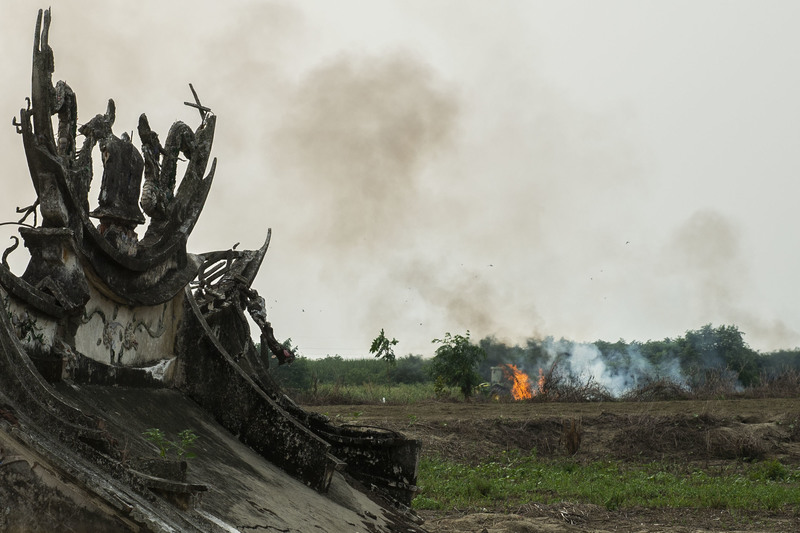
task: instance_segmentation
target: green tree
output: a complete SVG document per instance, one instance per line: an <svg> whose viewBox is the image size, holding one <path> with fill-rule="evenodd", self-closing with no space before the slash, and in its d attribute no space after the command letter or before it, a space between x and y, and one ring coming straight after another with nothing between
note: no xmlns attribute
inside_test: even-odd
<svg viewBox="0 0 800 533"><path fill-rule="evenodd" d="M297 356L292 365L270 366L270 373L273 379L282 387L295 390L309 390L312 384L312 368L311 370L312 361L303 356Z"/></svg>
<svg viewBox="0 0 800 533"><path fill-rule="evenodd" d="M786 349L766 353L762 357L763 361L762 370L768 377L775 377L788 371L800 372L800 348Z"/></svg>
<svg viewBox="0 0 800 533"><path fill-rule="evenodd" d="M479 364L477 370L484 381L489 381L491 377L491 367L500 366L510 363L520 363L524 361L526 354L524 349L517 345L513 346L509 346L502 342L497 340L494 336L488 336L478 342L478 346L484 350L486 356Z"/></svg>
<svg viewBox="0 0 800 533"><path fill-rule="evenodd" d="M710 369L725 369L735 372L741 385L746 387L757 383L760 362L758 353L750 348L744 340L744 334L734 325L714 328L710 323L698 330L687 331L683 339L679 339L681 364L691 374Z"/></svg>
<svg viewBox="0 0 800 533"><path fill-rule="evenodd" d="M430 360L426 359L419 355L409 354L398 359L392 374L392 381L395 383L402 383L409 384L430 382L430 377L427 368L430 364Z"/></svg>
<svg viewBox="0 0 800 533"><path fill-rule="evenodd" d="M471 344L469 331L463 336L446 333L443 339L433 339L433 343L442 344L437 349L431 364L431 374L434 380L440 380L450 386L458 387L466 400L470 397L475 387L481 383L481 377L476 370L477 365L486 358L486 353L480 346Z"/></svg>
<svg viewBox="0 0 800 533"><path fill-rule="evenodd" d="M383 327L378 336L372 342L370 350L374 357L386 361L389 365L394 366L396 361L396 357L394 351L393 346L397 345L399 341L393 337L390 341L385 335Z"/></svg>

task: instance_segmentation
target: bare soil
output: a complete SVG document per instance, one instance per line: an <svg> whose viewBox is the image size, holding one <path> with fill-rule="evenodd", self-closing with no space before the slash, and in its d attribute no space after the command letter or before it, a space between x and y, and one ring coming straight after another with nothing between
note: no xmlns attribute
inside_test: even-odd
<svg viewBox="0 0 800 533"><path fill-rule="evenodd" d="M338 422L380 426L396 430L423 442L423 455L441 456L472 464L485 460L505 450L534 450L542 458L568 457L575 444L573 425L579 429L581 439L573 459L587 462L599 459L612 459L630 462L664 461L713 469L728 464L777 458L786 466L800 467L800 398L690 401L573 403L511 402L462 403L441 402L407 405L367 405L305 406ZM778 532L800 531L800 515L795 509L776 512L707 509L624 509L613 511L594 505L566 502L549 506L532 502L511 513L488 509L479 511L453 509L446 512L420 511L430 532L520 533L537 532L602 532L621 531L682 533L716 531Z"/></svg>

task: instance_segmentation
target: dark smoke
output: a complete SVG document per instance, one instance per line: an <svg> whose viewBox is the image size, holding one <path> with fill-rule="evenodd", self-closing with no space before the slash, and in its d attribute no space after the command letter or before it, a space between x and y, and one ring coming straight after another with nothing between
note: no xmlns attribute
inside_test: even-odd
<svg viewBox="0 0 800 533"><path fill-rule="evenodd" d="M661 149L647 143L664 141L682 159L680 142L638 100L608 99L621 80L585 74L586 86L597 87L607 98L585 99L586 92L556 85L565 78L552 75L552 37L532 34L531 8L570 28L573 22L548 9L516 5L504 11L472 6L398 6L391 21L368 9L357 34L347 35L340 24L354 7L321 8L295 3L262 1L127 3L84 0L54 6L55 78L68 80L78 95L79 121L103 111L109 96L117 100L117 133L135 128L138 115L144 111L162 137L175 119L196 125L197 111L184 107L190 81L219 118L213 156L220 158L215 186L188 246L193 251L221 249L241 240L241 248L258 247L271 226L273 243L255 287L268 298L278 332L308 346L303 337L315 337L319 353L346 348L363 352L380 329L401 340L400 350L431 354L430 339L470 329L474 339L489 335L513 342L532 336L555 335L585 341L618 336L656 337L676 334L709 321L738 324L757 344L792 345L798 333L774 317L791 315L791 303L761 299L748 240L753 238L750 221L734 225L719 196L706 194L716 179L689 191L685 176L669 177ZM0 90L0 154L6 174L0 208L9 221L15 208L34 199L21 145L9 122L29 93L31 40L38 2L0 2L0 64L7 76ZM653 109L673 109L674 101L654 91ZM704 161L691 153L686 165ZM575 39L576 50L593 44Z"/></svg>
<svg viewBox="0 0 800 533"><path fill-rule="evenodd" d="M313 197L314 209L307 227L309 245L330 246L334 252L352 253L354 247L379 247L382 241L396 239L403 226L413 222L422 203L420 196L420 171L429 160L446 147L453 134L458 116L458 106L453 94L438 78L431 68L413 56L397 53L387 56L340 56L311 71L302 81L291 99L273 142L281 171L292 176L302 196Z"/></svg>

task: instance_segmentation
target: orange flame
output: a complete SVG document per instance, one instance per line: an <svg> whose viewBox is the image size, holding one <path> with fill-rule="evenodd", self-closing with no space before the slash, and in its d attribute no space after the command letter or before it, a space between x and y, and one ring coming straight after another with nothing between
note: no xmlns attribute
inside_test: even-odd
<svg viewBox="0 0 800 533"><path fill-rule="evenodd" d="M529 399L533 397L534 393L531 388L530 378L527 374L518 369L516 365L510 364L506 365L506 372L509 378L513 382L511 393L514 400L518 400Z"/></svg>

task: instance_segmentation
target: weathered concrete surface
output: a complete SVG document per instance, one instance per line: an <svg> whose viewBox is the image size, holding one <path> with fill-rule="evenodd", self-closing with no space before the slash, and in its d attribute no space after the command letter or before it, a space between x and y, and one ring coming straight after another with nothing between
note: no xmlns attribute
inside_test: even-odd
<svg viewBox="0 0 800 533"><path fill-rule="evenodd" d="M409 506L417 491L416 482L420 443L394 432L363 428L336 427L323 417L312 417L282 393L268 373L268 357L254 348L243 312L250 295L241 289L237 268L232 268L213 289L213 305L205 298L203 306L210 309L204 314L194 293L187 290L183 325L179 333L173 385L194 400L215 417L223 426L261 454L316 489L324 492L330 482L331 468L341 467L349 474L402 506ZM221 301L217 300L219 293L227 296ZM240 259L249 263L253 260L247 257Z"/></svg>
<svg viewBox="0 0 800 533"><path fill-rule="evenodd" d="M106 502L54 464L45 456L20 442L14 437L12 428L0 421L0 532L27 532L46 531L77 532L81 531L108 532L138 531L139 527L110 506Z"/></svg>
<svg viewBox="0 0 800 533"><path fill-rule="evenodd" d="M100 416L108 421L107 430L125 445L131 460L137 457L156 457L156 447L142 438L140 433L151 427L156 427L173 436L183 429L192 429L199 437L195 450L197 457L189 461L187 482L208 485L208 490L201 494L199 506L189 514L197 519L224 524L238 531L264 530L269 531L330 533L380 531L423 531L353 487L341 473L334 473L328 494L323 495L288 475L243 444L196 404L174 390L87 386L75 387L61 383L56 389L85 412Z"/></svg>
<svg viewBox="0 0 800 533"><path fill-rule="evenodd" d="M327 490L333 470L339 461L329 455L330 445L307 429L268 395L235 362L212 329L218 329L223 337L238 338L237 345L243 345L250 335L242 335L248 327L237 306L228 306L217 313L214 328L200 314L192 295L188 290L184 324L178 339L178 369L176 373L175 386L218 420L226 429L266 458L282 466L285 470L323 493ZM247 342L248 347L252 350L252 342Z"/></svg>
<svg viewBox="0 0 800 533"><path fill-rule="evenodd" d="M368 492L338 472L333 474L327 495L315 491L253 451L213 419L212 415L176 390L83 385L65 381L47 385L26 358L19 341L13 336L8 316L0 315L2 349L0 355L0 430L1 436L0 489L4 531L70 531L53 523L76 524L73 531L245 531L262 527L288 532L391 531L420 531L404 516L395 514L385 501L373 501ZM205 485L207 490L195 494L196 507L176 505L176 491L165 494L135 470L143 458L157 457L157 449L142 437L142 431L157 426L173 439L180 430L190 429L199 435L196 458L190 462L187 481L191 485Z"/></svg>
<svg viewBox="0 0 800 533"><path fill-rule="evenodd" d="M73 241L74 233L66 228L23 228L19 232L31 254L31 260L21 278L28 283L52 295L65 312L72 314L78 313L89 298L88 287Z"/></svg>

